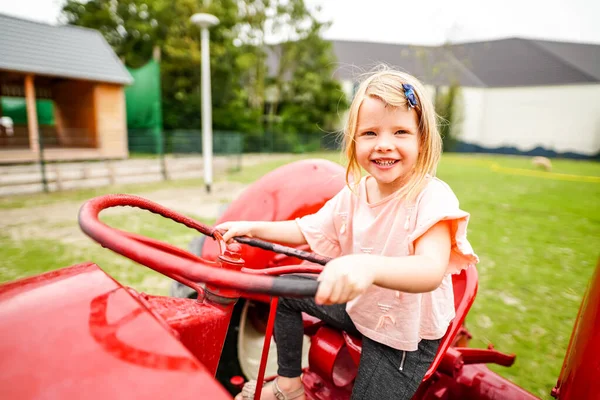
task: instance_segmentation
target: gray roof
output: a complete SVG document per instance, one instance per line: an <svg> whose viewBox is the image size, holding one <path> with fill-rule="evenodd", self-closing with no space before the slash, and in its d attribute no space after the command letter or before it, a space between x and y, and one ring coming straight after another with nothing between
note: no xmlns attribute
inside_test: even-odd
<svg viewBox="0 0 600 400"><path fill-rule="evenodd" d="M575 43L562 43L513 38L507 39L474 43L467 43L450 46L449 51L458 61L471 71L488 87L535 86L588 83L595 83L600 82L600 45L582 45ZM596 76L590 73L595 69Z"/></svg>
<svg viewBox="0 0 600 400"><path fill-rule="evenodd" d="M361 74L382 63L409 73L427 83L443 85L453 81L458 81L464 86L485 86L481 80L442 48L437 47L350 41L332 41L333 50L337 60L335 75L341 79L355 79Z"/></svg>
<svg viewBox="0 0 600 400"><path fill-rule="evenodd" d="M333 49L338 63L335 76L344 79L354 79L361 73L382 62L410 73L429 84L443 85L458 81L462 86L475 87L508 87L600 83L600 45L510 38L490 41L440 46L419 46L349 41L332 41Z"/></svg>
<svg viewBox="0 0 600 400"><path fill-rule="evenodd" d="M600 80L600 45L579 43L569 43L549 41L533 40L530 42L534 43L550 53L564 61L566 63L571 65L588 76L593 77L596 81Z"/></svg>
<svg viewBox="0 0 600 400"><path fill-rule="evenodd" d="M130 84L134 81L132 77L100 33L95 30L71 26L55 26L21 19L6 15L0 14L0 70L7 70L49 76L88 80L121 84Z"/></svg>

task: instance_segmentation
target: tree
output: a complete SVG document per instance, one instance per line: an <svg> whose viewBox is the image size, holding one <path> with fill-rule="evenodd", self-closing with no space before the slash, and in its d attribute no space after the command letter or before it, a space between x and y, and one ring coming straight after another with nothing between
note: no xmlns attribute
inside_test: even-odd
<svg viewBox="0 0 600 400"><path fill-rule="evenodd" d="M138 0L90 0L84 3L74 0L67 0L62 9L62 20L68 24L91 28L100 31L119 57L123 59L126 64L133 67L138 67L146 63L152 56L153 46L163 42L167 33L165 26L160 19L160 11L154 8L156 2L149 2Z"/></svg>
<svg viewBox="0 0 600 400"><path fill-rule="evenodd" d="M322 32L330 24L318 21L307 8L303 0L280 1L276 0L255 0L246 2L242 10L243 22L239 27L242 39L252 47L256 65L249 80L251 106L265 110L265 130L289 145L296 151L304 151L297 134L314 134L318 146L324 131L331 132L338 126L336 119L340 109L345 110L347 103L338 81L333 78L335 63L331 43L322 39ZM269 37L278 39L281 43L273 45L266 44ZM273 93L265 107L267 91ZM270 68L271 74L265 73ZM290 150L285 148L285 143L282 150Z"/></svg>
<svg viewBox="0 0 600 400"><path fill-rule="evenodd" d="M222 0L218 2L212 2L208 9L198 6L198 1L188 0L178 0L170 3L168 22L170 27L163 48L163 106L165 113L165 127L169 129L182 128L197 128L201 125L200 116L200 65L201 61L200 46L200 32L189 21L189 17L196 12L208 12L218 17L221 23L210 30L211 80L213 111L213 123L215 130L234 130L241 131L256 130L260 125L260 113L248 107L248 96L246 88L242 84L242 77L248 68L247 58L244 50L234 44L236 39L235 28L239 20L236 0Z"/></svg>
<svg viewBox="0 0 600 400"><path fill-rule="evenodd" d="M163 119L165 129L200 127L200 43L198 29L189 22L189 17L196 12L208 12L218 17L221 24L211 29L211 69L213 112L213 123L215 130L234 130L261 136L266 122L280 121L276 128L290 135L296 132L308 132L330 127L341 97L339 85L332 77L333 65L330 44L319 36L325 25L316 20L306 7L303 0L226 0L214 1L206 8L201 0L90 0L86 2L67 0L61 12L66 23L98 29L129 67L138 67L151 59L153 46L160 46L162 53L161 72ZM267 40L274 35L283 41L279 66L274 77L269 76L267 63L269 47ZM281 97L267 113L277 118L265 118L265 88L273 83Z"/></svg>
<svg viewBox="0 0 600 400"><path fill-rule="evenodd" d="M454 151L460 135L460 126L462 121L461 104L461 90L459 84L453 82L449 87L436 91L435 100L435 107L438 114L439 122L439 128L442 138L444 151Z"/></svg>
<svg viewBox="0 0 600 400"><path fill-rule="evenodd" d="M243 50L233 44L235 37L232 33L239 20L236 0L223 0L213 3L205 10L200 0L111 0L91 0L85 3L75 0L68 0L62 10L63 20L70 24L92 28L100 31L126 65L132 67L139 67L151 59L153 46L160 46L162 55L161 71L164 123L165 129L186 128L196 128L200 126L200 64L199 31L188 20L195 12L204 11L217 15L221 23L211 31L211 65L214 113L213 120L216 129L256 129L260 121L260 115L252 116L246 105L247 97L244 90L238 83L243 70L247 68L243 59Z"/></svg>

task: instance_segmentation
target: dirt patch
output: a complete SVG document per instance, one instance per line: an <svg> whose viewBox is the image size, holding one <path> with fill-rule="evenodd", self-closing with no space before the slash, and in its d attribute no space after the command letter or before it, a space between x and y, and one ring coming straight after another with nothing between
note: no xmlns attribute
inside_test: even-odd
<svg viewBox="0 0 600 400"><path fill-rule="evenodd" d="M240 195L247 185L234 182L221 182L213 184L211 190L211 194L206 193L205 187L191 188L183 188L163 190L144 194L143 196L162 205L185 214L189 214L204 218L216 218L222 206L229 203Z"/></svg>
<svg viewBox="0 0 600 400"><path fill-rule="evenodd" d="M14 209L0 210L0 232L14 240L48 239L59 240L64 243L71 243L83 240L88 240L80 230L77 221L77 215L83 201L73 201L39 206L29 207L25 209ZM240 195L247 185L233 182L218 182L213 185L211 194L207 194L203 187L180 188L141 193L141 196L184 214L209 219L216 219L222 207ZM127 212L127 208L109 210L105 213L111 215Z"/></svg>

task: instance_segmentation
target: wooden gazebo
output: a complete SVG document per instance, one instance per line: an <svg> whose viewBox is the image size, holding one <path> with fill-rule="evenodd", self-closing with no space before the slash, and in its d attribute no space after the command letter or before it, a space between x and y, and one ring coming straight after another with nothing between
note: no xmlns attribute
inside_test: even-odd
<svg viewBox="0 0 600 400"><path fill-rule="evenodd" d="M2 110L2 99L22 102L26 112L25 121L16 121L11 129L0 126L0 163L30 162L39 159L40 143L44 150L44 158L48 160L73 160L125 158L128 154L124 85L131 84L133 79L101 34L94 30L70 26L54 26L20 19L0 14L0 117L6 116L7 110ZM50 104L53 116L51 125L38 125L38 111L36 105L40 100Z"/></svg>

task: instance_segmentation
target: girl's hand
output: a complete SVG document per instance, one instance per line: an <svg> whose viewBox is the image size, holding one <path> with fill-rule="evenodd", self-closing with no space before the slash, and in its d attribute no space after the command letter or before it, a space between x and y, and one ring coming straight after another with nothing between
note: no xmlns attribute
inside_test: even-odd
<svg viewBox="0 0 600 400"><path fill-rule="evenodd" d="M215 229L220 230L222 234L224 231L223 238L226 243L229 243L233 237L239 236L243 236L252 237L253 233L252 231L255 224L254 222L244 221L232 221L228 222L225 222L215 227Z"/></svg>
<svg viewBox="0 0 600 400"><path fill-rule="evenodd" d="M364 263L356 264L356 256L350 255L334 259L327 264L318 279L320 283L315 299L317 304L327 305L345 303L353 299L366 291L375 282L375 270L374 266L365 265Z"/></svg>

